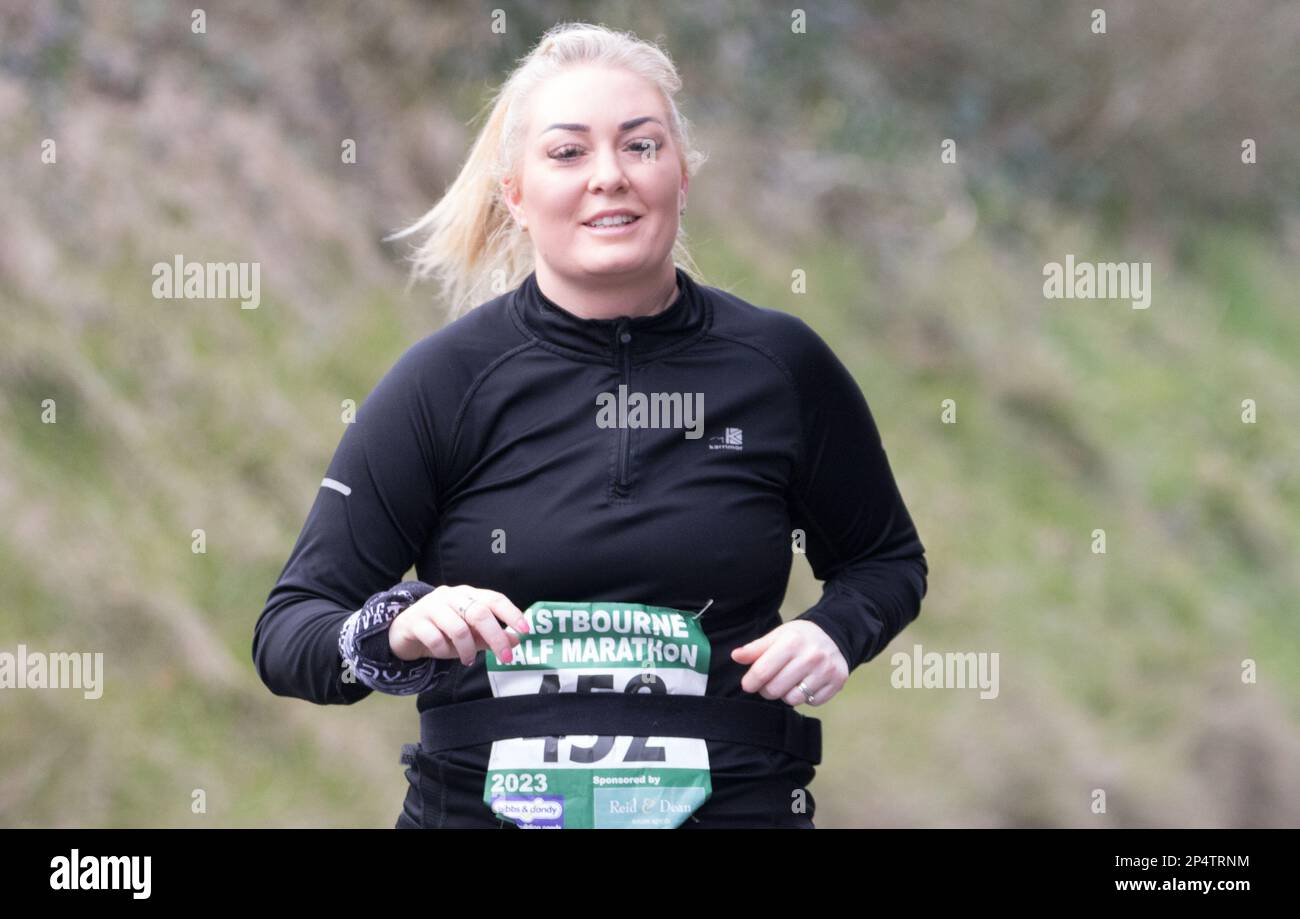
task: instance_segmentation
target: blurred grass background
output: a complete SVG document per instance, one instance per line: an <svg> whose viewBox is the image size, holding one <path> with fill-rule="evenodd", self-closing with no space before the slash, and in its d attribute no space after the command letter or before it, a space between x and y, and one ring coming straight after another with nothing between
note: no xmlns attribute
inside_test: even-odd
<svg viewBox="0 0 1300 919"><path fill-rule="evenodd" d="M813 786L819 826L1293 826L1300 822L1300 636L1297 601L1300 518L1300 7L1291 2L809 3L807 34L790 34L790 9L766 4L228 2L208 9L206 35L191 34L190 4L110 1L0 6L0 205L7 222L0 260L0 649L104 651L106 692L90 703L77 691L0 690L0 826L392 826L406 789L398 747L417 738L414 700L374 694L354 707L323 707L270 695L251 668L251 633L341 435L340 401L362 399L399 353L445 321L428 288L404 293L403 249L379 240L430 206L459 168L484 96L554 21L584 18L659 39L683 70L682 104L711 160L692 183L686 223L705 282L804 317L854 371L871 405L931 564L922 616L823 709L827 751ZM1044 300L1041 268L1069 252L1081 261L1151 261L1154 298L1145 312L1122 300ZM890 689L889 654L920 642L927 651L998 651L1001 693ZM150 267L179 253L189 260L261 262L263 302L153 300ZM783 612L797 615L820 594L799 557ZM58 165L40 163L43 139L57 140ZM943 399L958 403L958 424L939 423ZM58 424L39 423L45 398L57 400ZM357 140L358 162L340 163L342 139ZM942 139L957 141L957 164L940 163ZM1242 139L1258 142L1258 163L1241 163ZM191 814L192 789L206 790L208 813ZM793 270L807 271L809 293L790 293ZM1090 812L1092 789L1107 790L1107 813ZM1090 31L1095 6L1107 10L1107 34ZM1090 552L1093 529L1106 529L1107 554ZM1240 681L1245 658L1258 662L1258 684ZM1241 423L1245 398L1257 401L1258 424ZM191 552L193 529L207 531L207 554ZM506 10L506 34L492 33L492 9Z"/></svg>

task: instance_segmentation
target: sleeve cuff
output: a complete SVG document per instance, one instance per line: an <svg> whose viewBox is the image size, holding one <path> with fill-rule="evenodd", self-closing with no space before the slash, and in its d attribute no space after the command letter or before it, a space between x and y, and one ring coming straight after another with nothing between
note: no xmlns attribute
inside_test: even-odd
<svg viewBox="0 0 1300 919"><path fill-rule="evenodd" d="M433 591L434 587L419 581L406 581L388 590L377 592L345 620L339 634L339 653L358 681L374 690L395 695L413 695L430 688L448 669L445 662L432 658L403 661L392 655L388 640L388 628L394 618L422 597Z"/></svg>

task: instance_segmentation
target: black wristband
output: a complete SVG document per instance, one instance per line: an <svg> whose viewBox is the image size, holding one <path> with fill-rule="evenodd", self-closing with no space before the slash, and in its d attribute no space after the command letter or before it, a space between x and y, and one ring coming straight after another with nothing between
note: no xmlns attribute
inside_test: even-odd
<svg viewBox="0 0 1300 919"><path fill-rule="evenodd" d="M387 633L392 620L422 597L433 591L434 587L420 581L405 581L392 588L372 595L361 608L349 616L340 630L339 641L340 656L359 681L375 690L396 695L408 695L422 692L434 683L447 669L430 657L405 662L392 655Z"/></svg>

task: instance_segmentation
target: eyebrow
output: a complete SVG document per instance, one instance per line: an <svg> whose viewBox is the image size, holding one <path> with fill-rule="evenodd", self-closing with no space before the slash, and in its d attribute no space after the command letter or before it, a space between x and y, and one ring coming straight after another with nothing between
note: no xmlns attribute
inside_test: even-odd
<svg viewBox="0 0 1300 919"><path fill-rule="evenodd" d="M662 127L662 122L652 116L642 116L624 122L619 125L618 132L622 133L647 122L654 122ZM588 125L577 123L555 123L544 129L541 133L556 129L584 133L591 131Z"/></svg>

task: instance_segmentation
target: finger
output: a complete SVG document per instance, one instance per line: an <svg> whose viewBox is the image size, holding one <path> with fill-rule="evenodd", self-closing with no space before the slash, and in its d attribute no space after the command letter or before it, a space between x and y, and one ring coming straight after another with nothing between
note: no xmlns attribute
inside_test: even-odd
<svg viewBox="0 0 1300 919"><path fill-rule="evenodd" d="M476 656L477 652L473 630L457 611L444 601L434 610L432 621L455 647L457 655L465 666L471 666Z"/></svg>
<svg viewBox="0 0 1300 919"><path fill-rule="evenodd" d="M742 678L741 687L745 692L759 693L770 700L780 697L768 694L765 688L767 683L789 662L796 652L796 643L783 641L772 644L752 665Z"/></svg>
<svg viewBox="0 0 1300 919"><path fill-rule="evenodd" d="M511 600L502 593L486 589L481 589L479 594L485 594L493 600L491 604L494 612L500 620L520 632L525 633L531 631L526 616Z"/></svg>
<svg viewBox="0 0 1300 919"><path fill-rule="evenodd" d="M427 619L415 619L410 626L410 632L426 649L432 658L447 659L457 656L457 651L433 623Z"/></svg>
<svg viewBox="0 0 1300 919"><path fill-rule="evenodd" d="M811 688L815 675L814 667L807 654L797 654L792 656L768 681L762 689L763 696L770 699L782 699L787 697L797 686L802 679Z"/></svg>
<svg viewBox="0 0 1300 919"><path fill-rule="evenodd" d="M434 606L433 601L426 595L415 602L393 619L389 626L389 646L395 657L401 660L417 660L428 655L429 651L425 640L413 626L417 623L426 620ZM402 655L415 655L410 657Z"/></svg>
<svg viewBox="0 0 1300 919"><path fill-rule="evenodd" d="M776 629L756 639L735 649L732 651L733 659L741 663L752 663L767 650L776 639Z"/></svg>
<svg viewBox="0 0 1300 919"><path fill-rule="evenodd" d="M785 697L785 701L792 706L801 705L819 706L824 704L836 695L839 689L834 678L815 684L812 679L805 679L805 684L813 698L811 702L797 684Z"/></svg>
<svg viewBox="0 0 1300 919"><path fill-rule="evenodd" d="M443 601L460 615L462 607L465 612L464 618L480 607L486 607L494 617L507 624L507 628L502 630L511 645L516 646L522 642L521 632L527 632L531 630L526 617L505 595L493 590L463 585L455 588L438 588L446 591L442 596ZM476 650L492 650L492 644L472 628Z"/></svg>
<svg viewBox="0 0 1300 919"><path fill-rule="evenodd" d="M474 598L475 602L466 609L465 619L502 662L510 663L512 659L512 639L502 628L496 617L500 615L504 617L510 615L504 608L506 604L501 600L491 597L478 596ZM502 607L502 611L498 613L497 606Z"/></svg>
<svg viewBox="0 0 1300 919"><path fill-rule="evenodd" d="M798 695L800 703L815 706L824 704L832 699L843 687L846 681L834 665L826 665L816 669L803 680L809 694L813 695L813 701L809 702L797 682L791 692Z"/></svg>
<svg viewBox="0 0 1300 919"><path fill-rule="evenodd" d="M802 704L809 704L803 690L799 688L801 681L816 700L818 689L828 682L826 673L812 662L807 655L800 655L791 660L779 673L770 680L764 691L770 693L769 698L782 699L791 705Z"/></svg>

